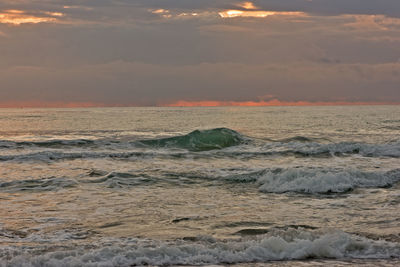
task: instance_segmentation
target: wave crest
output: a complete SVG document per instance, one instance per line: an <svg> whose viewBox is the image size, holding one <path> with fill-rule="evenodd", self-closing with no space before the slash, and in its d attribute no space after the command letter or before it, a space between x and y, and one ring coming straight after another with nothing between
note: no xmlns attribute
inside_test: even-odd
<svg viewBox="0 0 400 267"><path fill-rule="evenodd" d="M191 151L204 151L224 148L238 145L244 142L244 137L236 131L226 128L215 128L217 129L203 130L196 130L188 134L181 136L177 136L166 138L146 140L138 141L141 143L148 146L158 148L160 147L165 148L178 148L187 149Z"/></svg>
<svg viewBox="0 0 400 267"><path fill-rule="evenodd" d="M337 171L333 170L303 169L286 169L282 170L278 169L277 170L267 171L265 174L258 178L257 182L260 186L259 188L261 192L276 193L294 192L301 193L308 193L312 194L319 193L342 193L350 191L356 188L365 188L388 187L399 181L400 181L400 169L396 169L388 172L363 172L356 170Z"/></svg>
<svg viewBox="0 0 400 267"><path fill-rule="evenodd" d="M332 231L324 233L309 231L302 229L278 231L251 240L243 239L236 241L218 241L211 237L205 238L199 238L194 242L185 241L165 242L147 241L143 243L139 240L132 243L115 245L84 251L78 248L62 251L42 253L16 251L12 254L17 256L6 262L10 265L25 266L35 262L38 267L42 264L48 266L107 266L182 265L226 264L290 260L317 259L387 259L400 257L400 245L396 243L377 241L339 231Z"/></svg>

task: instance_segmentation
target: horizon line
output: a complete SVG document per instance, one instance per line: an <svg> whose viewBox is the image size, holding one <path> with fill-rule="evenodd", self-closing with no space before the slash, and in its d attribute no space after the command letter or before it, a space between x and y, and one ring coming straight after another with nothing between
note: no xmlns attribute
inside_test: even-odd
<svg viewBox="0 0 400 267"><path fill-rule="evenodd" d="M367 106L390 105L400 105L400 102L358 101L290 101L281 101L277 99L273 99L268 101L216 101L218 100L191 101L181 100L168 103L159 103L154 105L138 104L109 104L94 102L73 102L51 101L48 102L44 101L13 101L2 103L0 101L0 108L8 109L19 108L104 108L127 107L257 107L280 106Z"/></svg>

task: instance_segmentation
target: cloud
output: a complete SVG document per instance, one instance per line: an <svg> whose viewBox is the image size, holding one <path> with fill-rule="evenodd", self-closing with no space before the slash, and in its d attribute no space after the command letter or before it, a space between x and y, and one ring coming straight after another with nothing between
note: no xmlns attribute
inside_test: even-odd
<svg viewBox="0 0 400 267"><path fill-rule="evenodd" d="M378 14L393 17L400 17L400 1L396 0L382 0L378 1L374 0L316 0L312 1L298 0L272 0L266 1L256 0L252 1L208 0L137 0L133 1L129 0L91 0L87 1L39 0L32 1L24 0L3 0L0 5L0 9L35 10L40 10L65 13L69 16L67 22L71 23L75 20L80 21L103 23L127 22L150 21L155 18L148 14L147 10L167 10L171 13L176 14L216 14L230 10L248 11L244 14L252 15L251 11L256 12L264 11L271 12L298 12L316 15L328 15L332 16L346 14L362 14L373 15Z"/></svg>
<svg viewBox="0 0 400 267"><path fill-rule="evenodd" d="M244 10L246 11L238 10L227 10L217 13L223 18L227 18L246 17L261 18L265 18L269 16L290 16L301 17L305 17L307 16L305 13L301 12L287 12L267 11L250 11Z"/></svg>
<svg viewBox="0 0 400 267"><path fill-rule="evenodd" d="M13 18L12 22L0 23L0 49L2 56L0 63L0 100L9 103L82 103L113 105L153 105L161 103L175 103L181 100L197 103L212 101L219 103L257 103L271 101L261 96L272 95L282 103L314 102L398 102L400 98L399 84L400 30L399 1L382 0L378 6L377 1L362 0L315 0L311 2L300 0L243 1L212 0L109 0L69 1L53 0L17 1L3 0L0 4L1 13ZM48 21L28 22L31 18Z"/></svg>
<svg viewBox="0 0 400 267"><path fill-rule="evenodd" d="M22 10L11 9L7 10L0 11L0 23L6 24L19 25L28 23L33 24L48 22L56 22L58 17L61 17L65 14L58 12L47 12L49 11L30 12Z"/></svg>
<svg viewBox="0 0 400 267"><path fill-rule="evenodd" d="M0 73L0 78L3 86L10 90L0 92L0 98L4 101L33 101L58 102L62 101L103 103L109 105L154 105L165 103L173 103L181 99L188 101L232 101L236 102L251 101L259 101L259 96L269 94L284 102L296 102L300 101L317 102L400 102L398 87L400 83L400 63L395 63L374 65L366 64L337 64L333 65L325 64L268 64L260 65L228 64L202 64L190 66L166 66L149 64L131 63L121 61L105 64L83 66L78 68L59 69L23 67L4 69Z"/></svg>
<svg viewBox="0 0 400 267"><path fill-rule="evenodd" d="M188 101L182 100L167 104L161 104L161 106L174 107L208 107L231 106L243 106L250 107L273 106L322 106L345 105L379 105L396 104L400 104L400 102L346 102L342 101L328 102L324 102L294 101L296 102L281 101L277 99L274 99L269 101L240 101L242 102L234 101Z"/></svg>
<svg viewBox="0 0 400 267"><path fill-rule="evenodd" d="M244 9L249 10L257 9L259 8L255 6L253 2L240 2L242 3L238 3L237 6Z"/></svg>

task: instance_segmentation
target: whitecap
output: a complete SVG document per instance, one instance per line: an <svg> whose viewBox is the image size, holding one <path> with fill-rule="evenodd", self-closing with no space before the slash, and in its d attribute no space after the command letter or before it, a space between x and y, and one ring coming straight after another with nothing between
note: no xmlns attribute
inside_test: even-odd
<svg viewBox="0 0 400 267"><path fill-rule="evenodd" d="M260 191L264 192L275 193L293 192L304 193L309 193L313 194L318 193L340 193L347 192L356 188L366 188L387 187L392 185L400 180L400 169L396 169L388 172L365 172L357 170L342 170L302 168L281 169L268 171L257 179Z"/></svg>
<svg viewBox="0 0 400 267"><path fill-rule="evenodd" d="M197 242L179 241L172 242L150 241L143 242L139 241L111 245L88 250L77 248L44 253L35 253L35 251L25 251L21 248L0 248L0 265L7 266L115 266L170 265L195 265L248 263L290 260L317 259L387 259L400 257L400 245L396 243L373 240L339 231L332 231L324 233L292 229L284 231L276 231L255 239L247 239L218 241L208 238L200 238ZM8 249L8 254L4 251Z"/></svg>

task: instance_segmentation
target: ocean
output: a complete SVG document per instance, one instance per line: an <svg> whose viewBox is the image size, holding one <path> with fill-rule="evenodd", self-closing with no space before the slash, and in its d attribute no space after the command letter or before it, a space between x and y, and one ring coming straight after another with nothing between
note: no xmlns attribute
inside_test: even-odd
<svg viewBox="0 0 400 267"><path fill-rule="evenodd" d="M35 109L0 109L0 266L106 266L177 265L302 266L395 266L400 264L400 106L326 106L322 107L224 107L178 108L145 107L141 108Z"/></svg>

